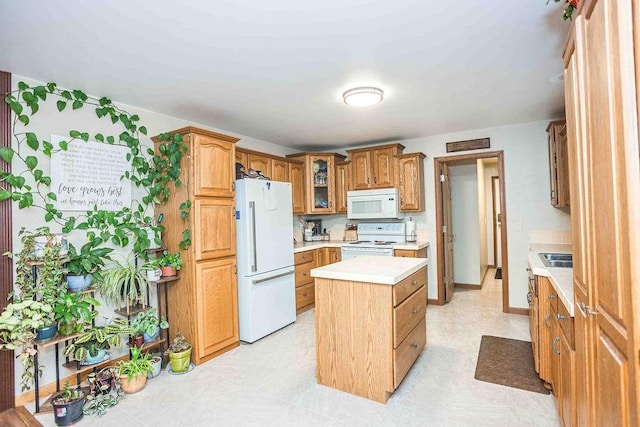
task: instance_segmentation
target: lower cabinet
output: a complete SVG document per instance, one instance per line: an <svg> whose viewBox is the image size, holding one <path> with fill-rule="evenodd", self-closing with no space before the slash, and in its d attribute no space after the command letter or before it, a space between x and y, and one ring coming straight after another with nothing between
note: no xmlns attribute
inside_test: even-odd
<svg viewBox="0 0 640 427"><path fill-rule="evenodd" d="M294 253L295 275L296 309L298 314L314 307L315 295L314 279L310 276L310 270L316 267L316 250L303 251L305 252Z"/></svg>
<svg viewBox="0 0 640 427"><path fill-rule="evenodd" d="M539 377L549 384L556 399L558 410L563 426L577 425L576 400L576 386L575 331L574 320L569 314L567 307L559 298L553 286L547 277L538 276L534 277L538 284L538 291L539 305L538 309L539 359Z"/></svg>
<svg viewBox="0 0 640 427"><path fill-rule="evenodd" d="M394 256L399 257L425 258L427 258L427 247L417 250L395 249L394 252Z"/></svg>
<svg viewBox="0 0 640 427"><path fill-rule="evenodd" d="M195 297L192 302L195 306L195 310L191 308L185 313L194 313L196 329L196 341L194 345L195 359L198 363L208 359L229 348L238 345L239 341L237 283L236 262L235 258L230 258L201 262L196 264Z"/></svg>

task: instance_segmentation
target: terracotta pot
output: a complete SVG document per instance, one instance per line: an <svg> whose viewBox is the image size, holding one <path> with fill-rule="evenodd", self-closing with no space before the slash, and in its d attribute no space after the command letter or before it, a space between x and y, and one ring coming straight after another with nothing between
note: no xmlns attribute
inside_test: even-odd
<svg viewBox="0 0 640 427"><path fill-rule="evenodd" d="M129 379L126 375L120 376L121 383L121 387L124 392L128 394L132 394L137 392L141 390L145 387L147 380L146 374L140 374L142 375L137 375Z"/></svg>
<svg viewBox="0 0 640 427"><path fill-rule="evenodd" d="M160 268L163 277L168 277L175 276L177 275L177 271L175 268L171 267L169 267L161 266Z"/></svg>

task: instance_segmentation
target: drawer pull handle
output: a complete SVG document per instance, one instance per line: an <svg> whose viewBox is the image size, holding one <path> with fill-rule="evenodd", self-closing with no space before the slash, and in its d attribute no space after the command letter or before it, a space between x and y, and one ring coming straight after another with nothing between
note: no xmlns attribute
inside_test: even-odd
<svg viewBox="0 0 640 427"><path fill-rule="evenodd" d="M547 296L548 299L552 299L557 298L557 295L549 294Z"/></svg>
<svg viewBox="0 0 640 427"><path fill-rule="evenodd" d="M415 315L419 312L418 311L415 307L412 311L412 314Z"/></svg>
<svg viewBox="0 0 640 427"><path fill-rule="evenodd" d="M554 352L558 355L560 355L561 354L559 350L556 349L556 343L560 341L560 337L555 337L552 344L552 348Z"/></svg>
<svg viewBox="0 0 640 427"><path fill-rule="evenodd" d="M412 348L417 349L418 346L417 343L413 343L412 345L411 343L411 347L414 347Z"/></svg>
<svg viewBox="0 0 640 427"><path fill-rule="evenodd" d="M544 322L543 322L546 328L551 329L552 327L552 325L548 323L548 321L551 317L551 314L547 314L544 318Z"/></svg>
<svg viewBox="0 0 640 427"><path fill-rule="evenodd" d="M532 292L528 292L527 295L527 301L529 306L533 306L533 302L532 299L533 297Z"/></svg>
<svg viewBox="0 0 640 427"><path fill-rule="evenodd" d="M418 281L417 280L413 280L411 283L412 286L416 286L418 283Z"/></svg>

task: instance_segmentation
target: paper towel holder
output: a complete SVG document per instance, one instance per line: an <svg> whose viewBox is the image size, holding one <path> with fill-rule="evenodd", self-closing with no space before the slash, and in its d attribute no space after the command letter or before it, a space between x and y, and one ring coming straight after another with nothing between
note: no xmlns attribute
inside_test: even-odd
<svg viewBox="0 0 640 427"><path fill-rule="evenodd" d="M410 217L408 221L405 222L405 240L408 242L414 242L417 240L416 225L412 218Z"/></svg>

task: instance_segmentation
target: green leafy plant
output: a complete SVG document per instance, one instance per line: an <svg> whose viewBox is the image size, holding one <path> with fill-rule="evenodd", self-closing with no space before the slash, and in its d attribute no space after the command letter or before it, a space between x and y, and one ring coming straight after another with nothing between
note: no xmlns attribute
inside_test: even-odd
<svg viewBox="0 0 640 427"><path fill-rule="evenodd" d="M563 20L571 20L572 18L573 13L578 7L579 1L581 0L552 0L557 3L559 2L563 2L567 4L567 5L563 11ZM551 0L547 0L548 5Z"/></svg>
<svg viewBox="0 0 640 427"><path fill-rule="evenodd" d="M116 371L120 377L125 377L130 380L135 377L142 375L146 376L148 372L153 372L152 354L148 352L143 355L140 349L136 347L130 347L131 355L130 360L121 360L116 363Z"/></svg>
<svg viewBox="0 0 640 427"><path fill-rule="evenodd" d="M58 323L58 330L61 335L65 336L80 332L86 328L97 315L98 313L93 307L99 306L100 302L86 294L65 292L57 300L53 310L55 319Z"/></svg>
<svg viewBox="0 0 640 427"><path fill-rule="evenodd" d="M114 249L106 247L101 247L104 242L102 238L91 235L92 239L81 247L79 253L73 245L69 244L69 260L66 265L69 274L84 276L88 274L92 274L101 279L99 270L105 266L105 260L110 260L109 255Z"/></svg>
<svg viewBox="0 0 640 427"><path fill-rule="evenodd" d="M134 262L128 260L123 264L116 261L112 267L107 270L103 276L103 281L98 285L98 289L101 295L108 301L120 306L124 303L127 307L141 301L144 307L147 293L147 280L145 272L148 266L144 264L137 267Z"/></svg>
<svg viewBox="0 0 640 427"><path fill-rule="evenodd" d="M65 404L85 397L85 394L79 386L75 387L70 387L68 381L65 381L63 391L59 394L53 399L53 403L58 404Z"/></svg>
<svg viewBox="0 0 640 427"><path fill-rule="evenodd" d="M164 317L158 317L156 308L152 308L148 310L138 313L131 323L131 327L138 333L145 333L151 336L155 334L158 328L165 329L169 328L169 324Z"/></svg>
<svg viewBox="0 0 640 427"><path fill-rule="evenodd" d="M4 349L13 350L21 348L20 356L23 369L21 380L22 391L30 389L35 375L35 356L37 351L34 346L34 342L36 335L35 329L50 325L53 321L53 307L45 302L29 299L8 304L0 314L0 349ZM41 371L36 374L41 376Z"/></svg>
<svg viewBox="0 0 640 427"><path fill-rule="evenodd" d="M115 245L125 247L132 242L135 253L143 254L150 244L147 234L141 227L152 222L153 204L166 201L172 187L180 187L181 160L188 149L180 134L171 135L167 133L159 135L157 149L145 148L139 138L147 133L147 128L140 124L140 117L118 107L107 97L96 98L88 96L81 90L67 90L59 88L53 83L31 87L24 82L18 82L18 89L5 96L5 100L14 114L12 129L14 140L13 147L0 147L0 159L9 164L14 163L15 174L0 168L0 182L8 183L9 189L0 188L0 200L10 199L18 204L18 209L37 208L43 210L45 222L53 221L61 225L65 234L75 230L83 230ZM99 143L128 147L127 159L131 164L131 169L121 177L146 193L138 200L133 200L131 205L116 211L105 211L95 206L81 215L72 215L55 207L57 196L50 188L51 178L40 164L41 155L49 157L56 152L68 150L71 143L86 143L91 139ZM117 135L92 134L74 129L68 132L68 138L55 144L29 131L23 131L40 109L40 105L49 100L56 100L56 108L61 112L70 107L74 111L88 106L94 109L97 118L110 120L112 124L122 127ZM187 200L180 206L182 218L188 219L191 202ZM183 245L190 245L190 232L188 228L184 233ZM157 226L154 231L162 231L165 227Z"/></svg>
<svg viewBox="0 0 640 427"><path fill-rule="evenodd" d="M191 344L187 342L185 338L182 334L178 333L174 338L172 344L165 350L164 354L167 355L174 353L180 353L187 350L191 348Z"/></svg>
<svg viewBox="0 0 640 427"><path fill-rule="evenodd" d="M171 267L179 271L183 265L183 261L180 252L171 253L167 250L163 251L163 255L156 260L157 265L163 267Z"/></svg>
<svg viewBox="0 0 640 427"><path fill-rule="evenodd" d="M125 319L116 318L104 326L95 326L86 331L75 339L70 344L66 346L63 355L68 356L72 355L76 361L84 361L88 353L93 357L97 356L100 349L108 349L112 347L120 347L121 343L121 335L129 335L133 333L133 329L130 327Z"/></svg>

